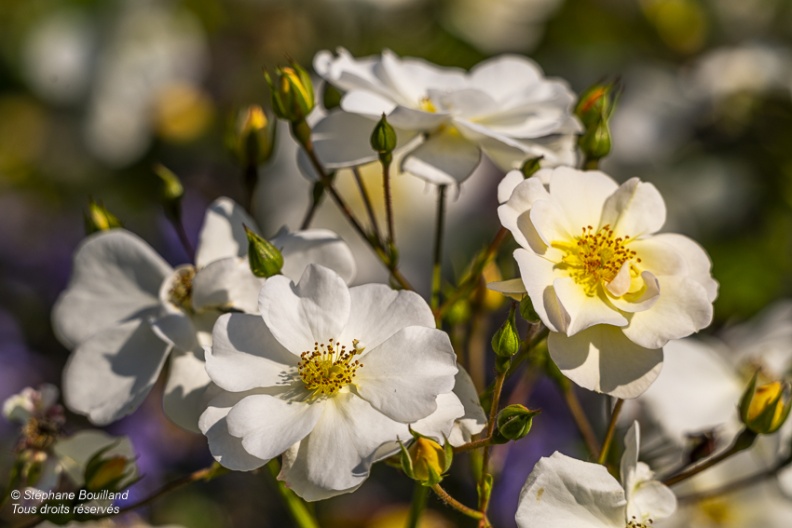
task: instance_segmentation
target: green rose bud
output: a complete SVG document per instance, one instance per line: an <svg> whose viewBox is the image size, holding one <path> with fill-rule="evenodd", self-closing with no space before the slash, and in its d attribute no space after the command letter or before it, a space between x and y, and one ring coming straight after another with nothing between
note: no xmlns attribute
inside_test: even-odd
<svg viewBox="0 0 792 528"><path fill-rule="evenodd" d="M283 266L283 257L280 251L271 243L244 226L249 243L248 250L248 257L250 268L254 275L258 277L267 278L279 274Z"/></svg>

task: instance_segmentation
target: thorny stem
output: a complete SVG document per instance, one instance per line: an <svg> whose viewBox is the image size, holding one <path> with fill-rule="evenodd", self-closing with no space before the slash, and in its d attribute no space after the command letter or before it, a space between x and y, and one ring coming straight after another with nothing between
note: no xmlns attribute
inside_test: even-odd
<svg viewBox="0 0 792 528"><path fill-rule="evenodd" d="M491 526L485 514L482 512L466 506L455 499L438 484L436 484L430 487L440 499L447 505L465 515L472 518L481 520L485 522L487 526Z"/></svg>
<svg viewBox="0 0 792 528"><path fill-rule="evenodd" d="M372 240L355 217L349 207L336 190L316 154L310 136L310 129L305 121L291 123L293 136L301 145L305 151L313 167L319 176L324 190L328 193L355 230L364 241L368 242L381 261L387 266L391 273L392 278L404 289L413 290L412 286L396 267L392 261L393 256L377 241Z"/></svg>
<svg viewBox="0 0 792 528"><path fill-rule="evenodd" d="M423 511L426 505L429 493L429 488L417 482L415 484L408 520L405 528L417 528Z"/></svg>
<svg viewBox="0 0 792 528"><path fill-rule="evenodd" d="M208 481L230 471L215 462L210 467L201 469L166 484L158 490L150 495L132 504L124 506L116 513L107 513L94 516L90 520L96 520L122 514L136 509L146 505L169 493L192 483L200 481ZM43 521L40 517L36 517L27 523L23 524L18 528L32 528Z"/></svg>
<svg viewBox="0 0 792 528"><path fill-rule="evenodd" d="M352 170L356 183L362 198L370 221L373 235L380 244L382 239L379 229L378 224L370 196L362 180L359 169L355 166Z"/></svg>
<svg viewBox="0 0 792 528"><path fill-rule="evenodd" d="M391 246L395 244L394 213L393 213L391 189L390 172L390 168L392 160L392 156L390 153L380 154L380 161L382 166L384 193L388 232L388 242Z"/></svg>
<svg viewBox="0 0 792 528"><path fill-rule="evenodd" d="M571 383L565 383L561 388L566 403L590 454L593 456L600 452L600 448L593 429L573 387Z"/></svg>
<svg viewBox="0 0 792 528"><path fill-rule="evenodd" d="M662 480L666 486L672 486L688 479L746 449L750 448L753 444L757 437L757 434L745 428L735 439L731 446L722 452L703 461L677 474Z"/></svg>
<svg viewBox="0 0 792 528"><path fill-rule="evenodd" d="M625 401L622 399L617 399L614 407L612 411L610 421L601 448L598 459L598 464L604 464L607 459L608 453L613 439L617 421Z"/></svg>
<svg viewBox="0 0 792 528"><path fill-rule="evenodd" d="M446 190L447 185L439 185L438 190L437 209L433 256L433 268L432 273L430 305L433 311L437 311L439 304L439 298L441 283L442 247L445 218Z"/></svg>
<svg viewBox="0 0 792 528"><path fill-rule="evenodd" d="M274 459L267 464L268 473L284 503L292 517L297 528L321 528L304 501L299 497L282 482L277 479L280 468L278 461Z"/></svg>

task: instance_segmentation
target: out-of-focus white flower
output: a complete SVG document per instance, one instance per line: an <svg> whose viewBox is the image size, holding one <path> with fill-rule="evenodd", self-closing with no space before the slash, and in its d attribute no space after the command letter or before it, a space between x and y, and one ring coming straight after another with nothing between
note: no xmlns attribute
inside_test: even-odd
<svg viewBox="0 0 792 528"><path fill-rule="evenodd" d="M728 48L721 48L710 51L698 60L687 80L693 96L700 99L721 101L731 96L741 94L760 95L776 90L786 92L792 87L792 68L790 64L792 53L789 49L754 44Z"/></svg>
<svg viewBox="0 0 792 528"><path fill-rule="evenodd" d="M559 8L564 0L458 0L445 6L448 11L444 14L452 29L483 51L491 53L532 49L538 44L544 33L544 24Z"/></svg>
<svg viewBox="0 0 792 528"><path fill-rule="evenodd" d="M4 417L10 421L22 424L26 424L30 419L46 420L54 417L61 424L63 420L62 410L57 404L59 392L56 386L49 384L43 384L37 389L26 387L19 393L8 397L3 404L2 412Z"/></svg>
<svg viewBox="0 0 792 528"><path fill-rule="evenodd" d="M151 142L155 104L165 91L176 85L191 88L201 95L198 84L204 73L209 55L204 31L199 20L188 10L157 2L123 2L121 13L117 19L110 21L106 33L111 36L98 52L95 77L84 133L84 137L89 149L95 157L112 166L126 166L144 153Z"/></svg>
<svg viewBox="0 0 792 528"><path fill-rule="evenodd" d="M728 445L742 428L738 408L739 401L752 375L758 371L763 379L776 380L784 378L792 365L792 358L789 353L792 340L792 302L784 301L770 306L752 321L730 327L721 333L720 338L698 339L688 338L667 344L663 371L655 382L636 403L639 408L647 410L651 418L659 428L658 433L662 440L664 454L670 455L669 464L677 465L682 462L687 440L690 435L714 430L718 447ZM754 468L769 467L787 455L792 434L792 423L786 423L777 434L760 436L752 450ZM787 469L779 472L779 482L786 491L792 493L792 471Z"/></svg>
<svg viewBox="0 0 792 528"><path fill-rule="evenodd" d="M204 399L209 382L204 366L204 347L210 345L212 326L221 313L228 310L255 311L255 297L263 281L252 274L246 260L248 243L242 224L255 230L255 223L236 203L221 197L208 208L200 236L195 265L182 265L174 270L142 240L128 231L117 229L99 233L88 238L76 252L72 280L53 310L53 323L59 339L74 351L64 370L64 397L68 406L99 424L110 423L135 410L152 387L170 355L170 367L165 391L164 408L169 417L183 428L197 432L197 420L206 403ZM355 274L354 260L346 244L330 231L310 230L296 233L283 232L271 240L283 253L285 262L283 272L298 276L309 262L321 262L333 267L349 281Z"/></svg>
<svg viewBox="0 0 792 528"><path fill-rule="evenodd" d="M625 438L625 450L621 462L621 482L612 477L604 466L577 460L557 452L550 457L542 457L529 476L521 492L516 518L519 528L650 528L655 521L670 516L676 508L676 498L669 488L653 478L654 474L646 464L638 461L640 432L637 422L630 427Z"/></svg>
<svg viewBox="0 0 792 528"><path fill-rule="evenodd" d="M669 340L684 337L708 325L712 316L712 303L717 293L717 284L710 275L710 261L703 249L689 238L676 234L656 234L665 221L665 204L654 186L634 178L620 186L604 173L558 167L549 176L549 190L541 182L546 176L539 173L514 187L508 200L498 210L502 224L511 231L520 248L514 253L525 289L542 321L551 331L548 341L550 355L564 374L582 387L624 398L634 398L644 392L659 373L663 357L662 348Z"/></svg>
<svg viewBox="0 0 792 528"><path fill-rule="evenodd" d="M396 441L411 439L407 424L414 424L417 431L436 437L449 436L455 420L466 414L462 404L452 391L458 367L447 335L437 329L425 300L410 291L394 291L384 285L370 284L349 288L337 274L325 267L310 265L296 284L281 276L270 278L262 287L259 302L261 315L227 314L218 319L207 358L207 370L213 382L225 391L212 401L200 421L201 430L207 435L212 453L224 466L237 470L253 470L280 454L284 454L280 479L306 500L318 500L357 489L367 477L372 463L399 450Z"/></svg>
<svg viewBox="0 0 792 528"><path fill-rule="evenodd" d="M314 126L314 143L320 158L330 169L358 165L377 159L368 141L377 120L384 114L397 133L399 148L408 149L403 161L403 169L435 184L456 184L466 179L480 162L482 151L504 170L516 168L525 158L543 156L547 165L575 164L575 135L581 127L570 112L575 98L564 81L546 79L536 64L524 57L505 55L481 63L469 72L454 68L442 68L414 58L401 59L386 49L380 57L355 59L343 48L335 57L329 52L319 52L314 61L315 70L329 82L344 92L340 110L331 112Z"/></svg>
<svg viewBox="0 0 792 528"><path fill-rule="evenodd" d="M652 528L746 528L750 527L775 528L787 528L792 517L792 502L779 490L778 483L772 480L762 482L700 500L680 500L679 508L668 518L654 524ZM751 452L743 452L688 480L675 489L680 498L696 493L704 493L719 489L727 483L755 474L762 469L761 461Z"/></svg>

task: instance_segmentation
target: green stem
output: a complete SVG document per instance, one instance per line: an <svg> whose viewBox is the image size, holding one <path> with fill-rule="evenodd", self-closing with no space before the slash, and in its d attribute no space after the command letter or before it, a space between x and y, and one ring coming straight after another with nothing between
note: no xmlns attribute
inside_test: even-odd
<svg viewBox="0 0 792 528"><path fill-rule="evenodd" d="M496 254L499 248L506 238L508 231L504 228L500 228L493 239L489 246L475 257L470 267L471 271L439 308L435 310L437 320L442 318L451 307L458 301L469 294L477 286L481 274L488 261Z"/></svg>
<svg viewBox="0 0 792 528"><path fill-rule="evenodd" d="M466 506L455 499L438 484L436 484L430 487L440 499L446 504L461 513L472 518L482 520L486 520L486 515L480 511L474 509Z"/></svg>
<svg viewBox="0 0 792 528"><path fill-rule="evenodd" d="M381 243L382 238L379 229L378 224L370 196L362 180L359 169L356 167L352 169L355 180L365 206L371 225L372 231L378 243Z"/></svg>
<svg viewBox="0 0 792 528"><path fill-rule="evenodd" d="M571 383L565 383L561 388L566 403L591 456L595 456L600 450L596 436L586 414L581 405L577 395Z"/></svg>
<svg viewBox="0 0 792 528"><path fill-rule="evenodd" d="M244 167L243 174L243 181L246 193L245 196L246 201L245 205L246 211L252 215L256 184L258 179L258 167L254 164L248 164Z"/></svg>
<svg viewBox="0 0 792 528"><path fill-rule="evenodd" d="M413 496L409 513L408 521L405 528L417 528L419 524L420 518L426 506L429 493L429 488L417 482L415 484Z"/></svg>
<svg viewBox="0 0 792 528"><path fill-rule="evenodd" d="M496 421L501 395L506 377L506 371L496 374L492 395L492 398L488 420L486 438L491 439L495 433ZM490 493L485 493L482 497L481 492L486 489L486 484L488 476L491 447L486 445L483 450L482 465L478 488L480 494L479 498L480 502L479 506L482 514L485 519L489 504Z"/></svg>
<svg viewBox="0 0 792 528"><path fill-rule="evenodd" d="M599 464L605 464L614 435L617 421L620 413L624 404L624 399L617 399L614 407L611 416L607 431L599 454L598 461Z"/></svg>
<svg viewBox="0 0 792 528"><path fill-rule="evenodd" d="M318 202L325 191L329 194L340 210L361 238L366 241L375 253L388 268L393 279L404 289L413 290L412 286L398 269L393 261L392 251L385 250L379 242L371 239L353 214L349 207L334 187L331 179L324 169L314 150L312 141L310 128L304 120L292 123L292 133L294 137L300 144L306 153L313 167L319 176L322 187L315 197L313 202Z"/></svg>
<svg viewBox="0 0 792 528"><path fill-rule="evenodd" d="M757 438L757 434L745 428L736 438L732 445L721 453L663 480L663 483L667 486L672 486L684 481L725 460L738 453L751 447Z"/></svg>
<svg viewBox="0 0 792 528"><path fill-rule="evenodd" d="M267 465L268 473L284 503L292 517L297 528L320 528L320 526L309 509L306 503L291 490L281 481L276 478L280 470L280 465L277 460L273 459Z"/></svg>
<svg viewBox="0 0 792 528"><path fill-rule="evenodd" d="M445 217L446 191L447 185L439 185L438 190L436 225L434 243L432 281L430 303L433 312L437 310L439 305L439 298L441 283L442 253L442 247Z"/></svg>

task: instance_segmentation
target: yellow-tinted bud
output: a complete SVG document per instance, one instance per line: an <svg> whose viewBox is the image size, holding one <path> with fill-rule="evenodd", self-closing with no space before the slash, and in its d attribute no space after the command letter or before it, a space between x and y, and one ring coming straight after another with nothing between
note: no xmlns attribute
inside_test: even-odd
<svg viewBox="0 0 792 528"><path fill-rule="evenodd" d="M235 116L227 138L228 147L237 160L244 166L255 166L263 164L271 158L274 150L274 138L276 128L260 105L251 105L240 110Z"/></svg>
<svg viewBox="0 0 792 528"><path fill-rule="evenodd" d="M109 489L129 476L130 462L126 457L118 455L103 460L94 467L90 476L86 475L87 479L85 485L87 489L93 491L105 489Z"/></svg>
<svg viewBox="0 0 792 528"><path fill-rule="evenodd" d="M582 93L576 106L575 113L580 119L587 129L592 127L601 118L609 118L615 106L615 100L620 90L620 85L614 81L599 83L592 86Z"/></svg>
<svg viewBox="0 0 792 528"><path fill-rule="evenodd" d="M93 455L86 465L84 476L85 488L91 491L107 490L118 491L123 487L129 485L135 477L137 470L134 459L121 455L107 453L117 444L111 444L101 449Z"/></svg>
<svg viewBox="0 0 792 528"><path fill-rule="evenodd" d="M401 445L402 455L401 454L402 468L409 477L425 485L430 486L440 482L444 473L450 468L453 456L453 448L446 442L444 447L434 440L414 433L414 441L408 449Z"/></svg>
<svg viewBox="0 0 792 528"><path fill-rule="evenodd" d="M309 115L315 105L313 86L309 74L293 60L290 67L280 67L276 69L275 79L266 74L266 79L271 88L273 108L277 116L291 122L302 121Z"/></svg>
<svg viewBox="0 0 792 528"><path fill-rule="evenodd" d="M790 395L790 386L787 382L775 381L757 386L757 375L754 375L742 398L740 406L740 415L742 421L748 429L758 434L769 434L778 430L785 422L792 408L792 399Z"/></svg>
<svg viewBox="0 0 792 528"><path fill-rule="evenodd" d="M84 217L86 234L91 234L96 232L109 230L115 228L121 228L122 224L119 219L100 203L91 199L89 203L88 210Z"/></svg>

